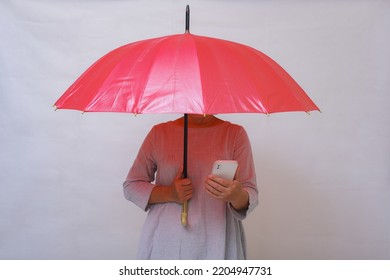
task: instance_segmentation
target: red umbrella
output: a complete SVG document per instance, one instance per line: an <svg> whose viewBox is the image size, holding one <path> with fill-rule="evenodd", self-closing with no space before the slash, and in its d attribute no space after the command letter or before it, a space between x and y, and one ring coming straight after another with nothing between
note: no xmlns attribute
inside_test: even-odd
<svg viewBox="0 0 390 280"><path fill-rule="evenodd" d="M182 113L186 116L191 113L202 114L237 113L255 112L268 114L277 112L296 111L303 111L307 112L319 109L301 88L284 69L273 60L258 50L242 44L214 38L194 35L189 32L189 6L186 8L186 32L182 34L172 35L135 42L120 47L106 54L85 71L55 103L57 109L74 109L86 112L125 112L138 114L145 113ZM187 126L185 124L184 133L184 176L187 176L186 163Z"/></svg>

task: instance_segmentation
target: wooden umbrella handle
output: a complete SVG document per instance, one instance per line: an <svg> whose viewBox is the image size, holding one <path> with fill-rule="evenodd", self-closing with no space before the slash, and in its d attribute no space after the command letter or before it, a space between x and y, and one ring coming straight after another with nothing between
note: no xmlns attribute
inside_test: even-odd
<svg viewBox="0 0 390 280"><path fill-rule="evenodd" d="M188 201L185 201L182 205L181 222L182 226L187 226L188 209Z"/></svg>

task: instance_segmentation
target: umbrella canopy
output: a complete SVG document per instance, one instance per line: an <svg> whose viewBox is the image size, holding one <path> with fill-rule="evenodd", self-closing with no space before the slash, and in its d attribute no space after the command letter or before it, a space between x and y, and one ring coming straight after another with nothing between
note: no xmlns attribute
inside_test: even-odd
<svg viewBox="0 0 390 280"><path fill-rule="evenodd" d="M266 114L278 112L295 111L310 111L319 109L287 72L272 59L255 48L229 41L186 33L145 40L125 45L114 50L105 55L83 73L54 105L61 109L73 109L89 112L125 112L138 114L143 113L189 113L208 114L253 112Z"/></svg>

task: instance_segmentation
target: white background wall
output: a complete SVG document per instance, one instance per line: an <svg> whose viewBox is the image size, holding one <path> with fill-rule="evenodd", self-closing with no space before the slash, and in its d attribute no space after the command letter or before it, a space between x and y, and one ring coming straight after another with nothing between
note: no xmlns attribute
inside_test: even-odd
<svg viewBox="0 0 390 280"><path fill-rule="evenodd" d="M146 214L122 197L122 183L144 137L153 124L178 117L174 115L132 115L101 113L82 114L76 111L54 111L52 104L88 66L105 53L124 44L143 39L184 32L185 4L191 5L191 33L231 40L253 46L273 58L293 76L322 110L322 114L288 113L270 115L227 115L222 117L243 125L251 138L260 187L260 205L245 222L250 259L390 259L390 146L389 106L390 102L390 1L221 1L183 1L33 0L5 0L0 3L0 259L134 259L141 226Z"/></svg>

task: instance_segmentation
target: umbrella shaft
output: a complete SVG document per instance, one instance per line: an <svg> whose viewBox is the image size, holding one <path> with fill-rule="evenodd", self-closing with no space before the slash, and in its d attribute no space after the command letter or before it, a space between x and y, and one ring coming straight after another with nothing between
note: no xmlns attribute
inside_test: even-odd
<svg viewBox="0 0 390 280"><path fill-rule="evenodd" d="M187 168L188 154L188 118L188 114L184 114L184 133L183 150L183 178L187 178L188 176Z"/></svg>
<svg viewBox="0 0 390 280"><path fill-rule="evenodd" d="M187 150L188 144L188 114L184 114L184 135L183 148L184 146L183 155L183 178L187 178L188 176L187 168L188 154L188 148ZM188 201L187 201L183 203L182 207L181 222L183 226L187 226L188 208Z"/></svg>

